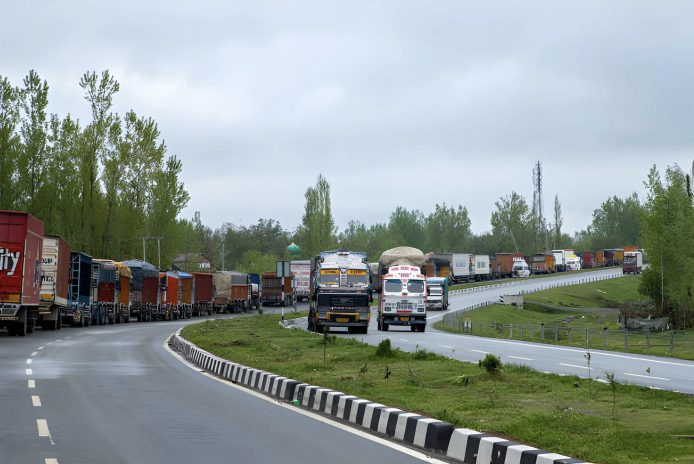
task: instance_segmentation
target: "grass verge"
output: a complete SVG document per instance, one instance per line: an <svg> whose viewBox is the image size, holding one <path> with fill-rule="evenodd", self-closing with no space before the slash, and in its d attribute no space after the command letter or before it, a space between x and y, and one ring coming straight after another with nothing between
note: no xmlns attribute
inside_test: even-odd
<svg viewBox="0 0 694 464"><path fill-rule="evenodd" d="M617 384L614 397L611 385L583 379L542 374L525 367L503 366L498 371L454 360L423 350L411 354L392 349L387 341L376 347L348 338L320 336L299 330L279 328L279 316L262 315L228 320L209 321L186 327L181 335L203 349L235 362L446 421L458 426L501 435L545 449L593 462L607 464L685 462L694 460L694 441L675 437L694 432L694 397L686 395Z"/></svg>
<svg viewBox="0 0 694 464"><path fill-rule="evenodd" d="M641 276L625 276L619 278L555 288L524 295L523 308L497 304L458 313L434 324L436 329L489 337L521 340L586 348L675 357L683 359L694 359L694 331L680 331L648 332L630 331L627 339L619 324L619 306L621 302L642 300L637 290ZM544 334L539 328L544 324Z"/></svg>

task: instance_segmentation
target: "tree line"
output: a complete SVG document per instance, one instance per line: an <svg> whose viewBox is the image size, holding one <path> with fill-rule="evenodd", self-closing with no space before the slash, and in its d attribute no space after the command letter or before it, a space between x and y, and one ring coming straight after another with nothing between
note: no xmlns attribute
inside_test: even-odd
<svg viewBox="0 0 694 464"><path fill-rule="evenodd" d="M86 72L79 81L91 113L91 120L83 122L66 115L48 114L49 85L32 69L20 85L14 86L6 77L0 76L0 209L27 211L44 221L47 233L61 236L69 242L72 248L100 258L126 259L142 255L142 237L167 237L161 243L161 253L164 262L169 261L177 251L181 229L186 226L176 218L189 200L189 195L179 179L183 166L177 156L169 156L156 122L152 118L140 116L132 109L123 116L113 112L113 100L120 89L119 82L108 72ZM157 263L156 247L150 244L148 258Z"/></svg>

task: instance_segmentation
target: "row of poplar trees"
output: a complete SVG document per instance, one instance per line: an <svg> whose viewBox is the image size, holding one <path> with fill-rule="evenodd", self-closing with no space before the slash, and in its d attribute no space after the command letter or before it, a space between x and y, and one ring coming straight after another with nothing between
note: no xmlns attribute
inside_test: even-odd
<svg viewBox="0 0 694 464"><path fill-rule="evenodd" d="M113 100L121 86L108 71L84 73L79 83L91 112L91 121L84 123L68 115L63 117L47 113L49 98L49 85L32 69L19 86L15 86L6 78L0 75L0 209L30 212L44 222L46 233L66 238L72 249L85 252L95 257L120 260L143 256L142 237L161 237L161 255L169 259L179 245L176 240L177 216L190 199L179 178L182 168L181 160L169 155L154 119L138 116L133 110L121 116L113 111ZM149 243L148 261L157 262L157 246Z"/></svg>

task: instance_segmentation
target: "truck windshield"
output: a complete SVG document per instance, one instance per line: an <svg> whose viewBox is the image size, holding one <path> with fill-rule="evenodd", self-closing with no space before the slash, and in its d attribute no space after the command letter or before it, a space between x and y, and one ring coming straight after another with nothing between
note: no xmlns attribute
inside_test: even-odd
<svg viewBox="0 0 694 464"><path fill-rule="evenodd" d="M384 292L401 292L402 290L402 281L399 279L387 279L389 280L385 280L383 287Z"/></svg>
<svg viewBox="0 0 694 464"><path fill-rule="evenodd" d="M340 274L339 270L328 269L321 271L319 280L319 284L323 286L339 286L340 278Z"/></svg>
<svg viewBox="0 0 694 464"><path fill-rule="evenodd" d="M409 280L407 286L407 288L408 292L413 293L423 293L424 291L424 281L422 280Z"/></svg>
<svg viewBox="0 0 694 464"><path fill-rule="evenodd" d="M357 287L364 286L368 285L369 281L366 271L353 271L349 270L347 274L347 286L353 287Z"/></svg>

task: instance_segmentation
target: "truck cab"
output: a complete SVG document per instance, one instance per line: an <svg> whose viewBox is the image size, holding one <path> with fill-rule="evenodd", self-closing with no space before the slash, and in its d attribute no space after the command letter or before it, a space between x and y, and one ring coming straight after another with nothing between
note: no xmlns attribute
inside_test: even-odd
<svg viewBox="0 0 694 464"><path fill-rule="evenodd" d="M309 324L309 329L318 332L323 332L333 327L346 327L350 333L367 333L370 319L370 302L372 301L370 268L366 260L366 255L362 253L346 251L333 251L322 253L313 259L311 265L311 295L308 320Z"/></svg>
<svg viewBox="0 0 694 464"><path fill-rule="evenodd" d="M448 310L448 279L441 277L430 277L426 279L427 288L426 299L426 307L427 311L436 309L439 310Z"/></svg>
<svg viewBox="0 0 694 464"><path fill-rule="evenodd" d="M422 273L419 267L408 265L398 265L389 267L386 274L382 276L382 289L378 314L378 330L387 331L391 325L410 326L411 331L417 331L424 332L426 327L426 306L425 301L427 293L426 277Z"/></svg>

